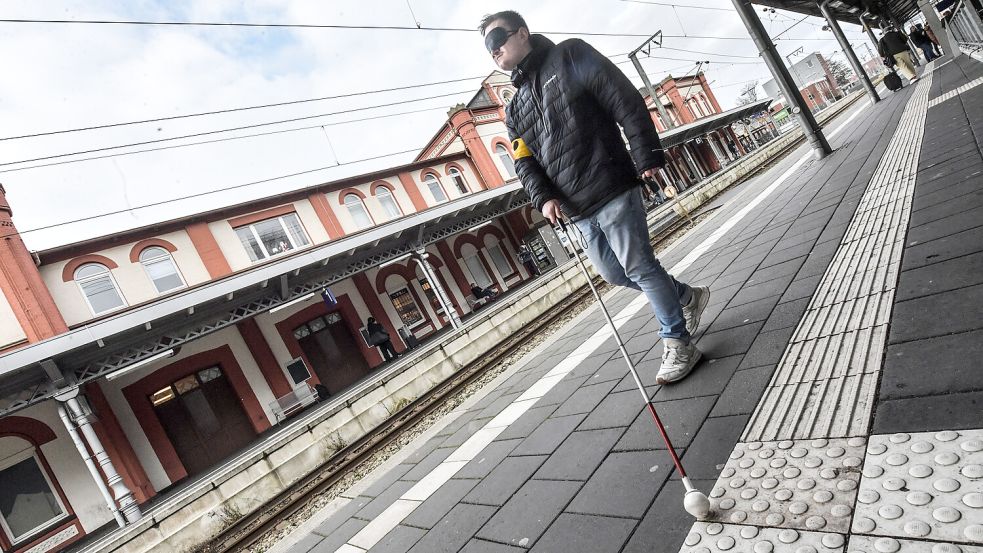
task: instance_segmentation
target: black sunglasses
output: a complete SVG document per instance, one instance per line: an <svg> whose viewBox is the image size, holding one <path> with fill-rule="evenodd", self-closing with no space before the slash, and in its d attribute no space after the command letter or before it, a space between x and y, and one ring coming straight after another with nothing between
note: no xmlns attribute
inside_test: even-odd
<svg viewBox="0 0 983 553"><path fill-rule="evenodd" d="M487 33L484 40L486 48L490 54L491 53L500 48L507 42L510 37L518 32L518 30L509 31L502 27L496 27Z"/></svg>

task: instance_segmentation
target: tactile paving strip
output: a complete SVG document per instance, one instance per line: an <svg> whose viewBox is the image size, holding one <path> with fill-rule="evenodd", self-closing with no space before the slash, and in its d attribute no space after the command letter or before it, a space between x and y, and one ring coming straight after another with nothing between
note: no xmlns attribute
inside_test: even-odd
<svg viewBox="0 0 983 553"><path fill-rule="evenodd" d="M965 430L907 434L881 435L870 436L852 528L853 533L983 544L983 430Z"/></svg>
<svg viewBox="0 0 983 553"><path fill-rule="evenodd" d="M867 435L882 361L886 331L894 298L905 233L908 225L932 77L930 64L924 78L917 84L896 131L862 196L848 227L802 318L741 438L743 442L857 436Z"/></svg>
<svg viewBox="0 0 983 553"><path fill-rule="evenodd" d="M848 532L859 481L866 440L860 437L847 439L738 443L711 493L711 521L844 533Z"/></svg>
<svg viewBox="0 0 983 553"><path fill-rule="evenodd" d="M877 538L865 536L851 536L847 549L847 553L983 553L983 547L960 545L942 542L929 542L914 540L888 538L888 537Z"/></svg>
<svg viewBox="0 0 983 553"><path fill-rule="evenodd" d="M839 534L802 531L791 529L761 528L750 526L697 522L693 526L679 553L706 553L732 551L745 553L839 553L844 550L845 538Z"/></svg>

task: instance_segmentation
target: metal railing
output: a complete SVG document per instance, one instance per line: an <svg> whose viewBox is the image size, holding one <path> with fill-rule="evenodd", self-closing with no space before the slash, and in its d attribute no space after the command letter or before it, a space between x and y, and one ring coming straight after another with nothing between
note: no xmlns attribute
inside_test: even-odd
<svg viewBox="0 0 983 553"><path fill-rule="evenodd" d="M952 14L948 22L949 28L960 47L974 52L983 50L983 28L980 23L980 16L976 12L972 3L962 0L954 9Z"/></svg>

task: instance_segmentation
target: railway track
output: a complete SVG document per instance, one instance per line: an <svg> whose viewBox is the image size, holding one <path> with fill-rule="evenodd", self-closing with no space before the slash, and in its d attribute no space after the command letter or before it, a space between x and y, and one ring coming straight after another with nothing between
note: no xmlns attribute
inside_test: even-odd
<svg viewBox="0 0 983 553"><path fill-rule="evenodd" d="M532 338L536 336L547 337L549 329L559 328L562 321L580 308L585 308L595 300L585 284L548 312L540 316L476 362L469 365L416 400L403 407L373 431L343 448L326 462L259 509L240 518L212 540L197 549L198 553L230 553L250 550L269 534L279 532L311 502L340 482L350 473L371 460L375 454L397 440L404 433L415 429L431 415L450 402L459 403L469 386L490 373L492 378L500 372L495 370L514 354L529 346ZM679 217L652 236L652 245L658 250L666 246L689 222L685 217ZM594 283L602 293L609 286L598 277ZM698 219L713 210L701 210L694 218Z"/></svg>

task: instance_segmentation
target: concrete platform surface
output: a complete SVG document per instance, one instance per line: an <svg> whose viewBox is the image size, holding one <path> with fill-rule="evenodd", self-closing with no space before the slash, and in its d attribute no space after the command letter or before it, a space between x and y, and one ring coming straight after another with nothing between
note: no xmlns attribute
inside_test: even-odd
<svg viewBox="0 0 983 553"><path fill-rule="evenodd" d="M819 161L804 147L714 202L721 207L660 257L681 281L711 287L711 298L696 338L706 358L686 380L663 388L654 384L662 353L658 323L642 295L624 289L610 293L606 302L693 482L712 499L709 519L696 522L682 509L683 486L598 309L589 309L348 495L332 504L272 550L306 552L498 552L857 551L983 551L983 284L983 64L965 57L926 65L921 79L873 105L861 100L825 129L836 152Z"/></svg>

